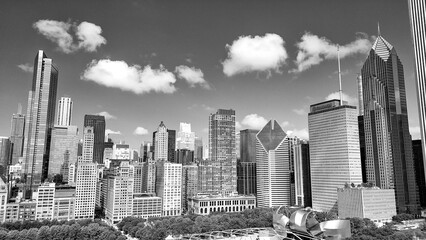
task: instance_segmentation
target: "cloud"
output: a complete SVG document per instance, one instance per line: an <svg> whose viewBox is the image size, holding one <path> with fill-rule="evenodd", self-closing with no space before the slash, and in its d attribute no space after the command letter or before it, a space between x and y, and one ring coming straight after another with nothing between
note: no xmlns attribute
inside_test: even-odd
<svg viewBox="0 0 426 240"><path fill-rule="evenodd" d="M115 131L110 129L106 129L105 132L105 136L111 135L112 134L117 135L121 135L121 132L119 131Z"/></svg>
<svg viewBox="0 0 426 240"><path fill-rule="evenodd" d="M282 122L281 127L285 128L283 127L287 127L291 124L287 121L283 121L285 122Z"/></svg>
<svg viewBox="0 0 426 240"><path fill-rule="evenodd" d="M286 49L284 47L284 41L278 34L268 33L263 36L241 36L230 45L225 45L228 51L226 60L222 63L224 74L229 77L237 74L249 72L266 72L271 73L272 70L278 72L280 67L284 64L288 56Z"/></svg>
<svg viewBox="0 0 426 240"><path fill-rule="evenodd" d="M106 44L106 39L101 35L102 31L101 27L89 22L82 22L78 26L76 22L65 22L53 20L49 20L39 20L33 24L33 28L35 29L49 40L57 44L59 50L65 53L72 53L76 51L81 49L88 52L93 52L97 50L102 44ZM78 40L77 42L74 42L74 39L70 32L74 33Z"/></svg>
<svg viewBox="0 0 426 240"><path fill-rule="evenodd" d="M350 96L345 93L343 93L343 101L349 102L347 103L350 105L357 105L358 103L358 99L354 97ZM325 98L325 100L340 99L340 95L339 92L334 92L330 94Z"/></svg>
<svg viewBox="0 0 426 240"><path fill-rule="evenodd" d="M295 73L299 73L308 69L313 66L321 63L322 61L332 59L337 59L337 49L338 45L334 43L331 43L331 41L324 37L320 37L311 33L307 32L302 36L301 41L296 44L298 51L297 58L295 62L297 68L289 71ZM343 58L356 54L361 53L367 53L370 49L372 45L371 41L366 34L358 34L355 40L345 45L340 46L339 49L340 57Z"/></svg>
<svg viewBox="0 0 426 240"><path fill-rule="evenodd" d="M420 133L421 131L419 126L410 126L409 128L410 134L411 134L413 139L420 139Z"/></svg>
<svg viewBox="0 0 426 240"><path fill-rule="evenodd" d="M134 131L133 134L136 135L146 135L148 134L148 130L142 127L138 126Z"/></svg>
<svg viewBox="0 0 426 240"><path fill-rule="evenodd" d="M235 127L237 131L238 130L242 129L242 126L240 122L236 121L235 123Z"/></svg>
<svg viewBox="0 0 426 240"><path fill-rule="evenodd" d="M296 113L298 115L307 115L307 110L306 112L305 108L300 108L302 109L292 109L292 111Z"/></svg>
<svg viewBox="0 0 426 240"><path fill-rule="evenodd" d="M106 120L117 119L117 117L105 111L101 112L100 112L95 115L97 115L104 116Z"/></svg>
<svg viewBox="0 0 426 240"><path fill-rule="evenodd" d="M268 121L263 117L256 114L250 114L246 116L245 116L243 120L242 119L242 124L246 126L251 129L254 129L259 130L264 127L267 123Z"/></svg>
<svg viewBox="0 0 426 240"><path fill-rule="evenodd" d="M190 86L191 87L196 87L194 86L199 85L202 87L206 89L210 89L210 85L208 83L204 78L204 75L202 71L193 67L183 66L185 65L181 65L177 67L176 66L175 71L178 77L185 80Z"/></svg>
<svg viewBox="0 0 426 240"><path fill-rule="evenodd" d="M309 138L309 133L307 129L305 128L301 129L296 129L290 130L286 132L288 136L293 137L297 137L301 139L308 140Z"/></svg>
<svg viewBox="0 0 426 240"><path fill-rule="evenodd" d="M138 94L142 94L151 92L172 93L176 91L174 84L176 81L174 74L170 72L161 65L158 69L153 69L148 65L142 68L141 66L137 65L129 66L125 61L114 61L107 59L103 59L101 60L93 60L87 67L81 77L82 80L91 81L104 86L114 88L118 88L124 91L129 91Z"/></svg>
<svg viewBox="0 0 426 240"><path fill-rule="evenodd" d="M33 66L31 64L27 63L24 64L20 64L16 66L21 69L21 70L25 72L32 73L33 71Z"/></svg>

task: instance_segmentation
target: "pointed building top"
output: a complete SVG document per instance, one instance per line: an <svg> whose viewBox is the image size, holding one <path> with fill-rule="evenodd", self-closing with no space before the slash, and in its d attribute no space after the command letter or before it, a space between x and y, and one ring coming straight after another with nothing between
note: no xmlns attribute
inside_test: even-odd
<svg viewBox="0 0 426 240"><path fill-rule="evenodd" d="M380 29L380 25L378 21L378 36L381 36Z"/></svg>
<svg viewBox="0 0 426 240"><path fill-rule="evenodd" d="M257 138L265 150L265 151L274 150L276 149L285 138L287 136L286 134L280 126L275 120L271 120L257 133Z"/></svg>
<svg viewBox="0 0 426 240"><path fill-rule="evenodd" d="M380 35L379 35L375 41L372 47L372 48L378 56L379 56L385 61L387 61L393 48L393 46L388 42Z"/></svg>

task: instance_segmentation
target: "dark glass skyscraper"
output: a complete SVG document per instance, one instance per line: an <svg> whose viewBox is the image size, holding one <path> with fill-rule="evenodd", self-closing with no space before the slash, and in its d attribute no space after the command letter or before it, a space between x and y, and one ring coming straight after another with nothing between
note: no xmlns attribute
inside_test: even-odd
<svg viewBox="0 0 426 240"><path fill-rule="evenodd" d="M259 131L257 130L248 129L240 131L240 159L237 165L237 189L238 193L247 195L250 194L257 194L256 171L256 135Z"/></svg>
<svg viewBox="0 0 426 240"><path fill-rule="evenodd" d="M25 117L22 113L21 111L21 107L19 107L18 112L12 116L11 123L11 130L10 139L12 151L11 153L12 155L11 164L13 165L17 163L18 163L20 157L22 157L23 151L24 138L25 122Z"/></svg>
<svg viewBox="0 0 426 240"><path fill-rule="evenodd" d="M413 148L414 166L416 173L416 182L418 186L419 190L419 199L420 205L423 209L424 208L426 207L426 194L426 190L425 177L424 164L422 151L423 147L422 142L421 140L413 140L412 142Z"/></svg>
<svg viewBox="0 0 426 240"><path fill-rule="evenodd" d="M51 131L54 123L58 76L58 71L52 62L52 59L47 58L44 52L40 50L36 56L34 64L32 88L29 93L25 129L23 173L26 184L26 190L31 190L36 185L40 184L47 176L49 155L50 151ZM31 196L25 190L25 197Z"/></svg>
<svg viewBox="0 0 426 240"><path fill-rule="evenodd" d="M363 99L364 105L364 123L366 155L366 165L367 181L373 183L377 186L384 189L395 188L396 205L398 214L406 212L417 213L419 209L418 202L418 195L414 168L411 137L409 131L404 75L403 66L398 56L394 47L379 34L361 70L362 76Z"/></svg>
<svg viewBox="0 0 426 240"><path fill-rule="evenodd" d="M105 138L105 118L104 116L94 115L85 115L84 118L84 127L88 127L89 126L93 127L94 131L94 142L93 157L93 161L97 163L103 163L104 146Z"/></svg>

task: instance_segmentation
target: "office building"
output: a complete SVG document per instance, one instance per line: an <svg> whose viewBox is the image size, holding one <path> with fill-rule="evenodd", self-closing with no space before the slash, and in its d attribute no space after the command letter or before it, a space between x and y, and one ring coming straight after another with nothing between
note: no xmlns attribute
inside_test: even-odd
<svg viewBox="0 0 426 240"><path fill-rule="evenodd" d="M410 212L415 213L419 213L418 198L418 190L416 185L412 149L412 141L409 129L404 74L403 66L394 47L379 34L361 70L364 107L364 123L366 162L366 176L368 181L383 189L395 189L396 204L398 213Z"/></svg>
<svg viewBox="0 0 426 240"><path fill-rule="evenodd" d="M199 161L203 159L203 143L202 138L196 136L194 142L194 161L198 162Z"/></svg>
<svg viewBox="0 0 426 240"><path fill-rule="evenodd" d="M371 220L379 226L392 221L392 217L396 215L395 192L391 189L381 189L377 187L368 188L362 187L347 187L347 188L338 188L338 214L340 219L353 218L358 218L362 219L367 218Z"/></svg>
<svg viewBox="0 0 426 240"><path fill-rule="evenodd" d="M10 155L11 145L10 141L8 137L1 137L0 135L0 176L6 177L7 173L8 166L10 161Z"/></svg>
<svg viewBox="0 0 426 240"><path fill-rule="evenodd" d="M193 163L194 161L194 151L188 150L190 149L177 149L175 155L175 162L184 165L188 165Z"/></svg>
<svg viewBox="0 0 426 240"><path fill-rule="evenodd" d="M103 163L104 144L105 140L105 118L104 116L94 115L85 115L84 118L84 127L89 127L87 126L93 127L94 135L94 144L93 157L93 161L100 164Z"/></svg>
<svg viewBox="0 0 426 240"><path fill-rule="evenodd" d="M151 159L148 159L146 163L145 161L143 164L142 183L142 192L145 193L155 193L156 179L156 162Z"/></svg>
<svg viewBox="0 0 426 240"><path fill-rule="evenodd" d="M425 179L424 164L422 150L422 141L420 140L414 140L412 141L413 151L414 167L415 171L416 183L419 189L419 202L421 209L426 208L426 193L426 188Z"/></svg>
<svg viewBox="0 0 426 240"><path fill-rule="evenodd" d="M233 193L237 191L237 162L235 142L235 111L231 109L230 110L220 109L215 113L209 115L209 158L213 167L213 171L208 182L210 182L206 190L212 193L220 192L225 195Z"/></svg>
<svg viewBox="0 0 426 240"><path fill-rule="evenodd" d="M257 201L258 207L267 208L275 207L284 205L286 206L290 206L291 193L290 172L289 140L286 134L275 120L271 120L260 130L256 136L257 141L256 146L257 194Z"/></svg>
<svg viewBox="0 0 426 240"><path fill-rule="evenodd" d="M156 161L161 160L168 160L168 132L166 127L163 122L162 120L161 122L157 129L158 130L153 133L154 153L154 157Z"/></svg>
<svg viewBox="0 0 426 240"><path fill-rule="evenodd" d="M311 184L310 160L309 155L309 143L304 140L300 140L299 144L295 145L294 158L294 167L295 189L295 205L300 206L308 207L312 207Z"/></svg>
<svg viewBox="0 0 426 240"><path fill-rule="evenodd" d="M337 188L343 187L347 183L361 184L362 179L359 144L358 127L357 117L358 113L355 106L350 106L345 104L341 104L341 100L331 100L316 104L310 106L310 111L308 118L309 135L310 139L309 143L312 199L312 206L314 210L329 212L337 212Z"/></svg>
<svg viewBox="0 0 426 240"><path fill-rule="evenodd" d="M192 151L196 150L195 149L195 133L191 131L191 124L189 123L182 123L181 121L180 125L179 132L177 132L176 141L176 148L177 150L182 149L186 149Z"/></svg>
<svg viewBox="0 0 426 240"><path fill-rule="evenodd" d="M417 97L418 101L419 113L420 133L422 141L422 146L423 160L426 161L426 54L425 56L426 40L425 32L426 26L426 5L425 1L421 0L408 0L409 8L411 28L414 52L414 56L415 74L417 85ZM424 172L426 172L426 164L424 164Z"/></svg>
<svg viewBox="0 0 426 240"><path fill-rule="evenodd" d="M142 189L143 181L143 163L139 162L133 162L134 172L134 184L133 193L135 194L139 193L143 193Z"/></svg>
<svg viewBox="0 0 426 240"><path fill-rule="evenodd" d="M168 135L168 156L167 158L169 162L176 163L175 155L176 147L176 130L167 129Z"/></svg>
<svg viewBox="0 0 426 240"><path fill-rule="evenodd" d="M134 194L133 203L133 217L135 217L147 219L153 217L161 217L162 215L162 201L161 197L158 197L151 193L145 193L143 194Z"/></svg>
<svg viewBox="0 0 426 240"><path fill-rule="evenodd" d="M163 206L162 209L162 216L180 216L182 211L181 197L182 183L182 165L165 161L158 161L156 164L156 192L157 196L161 197Z"/></svg>
<svg viewBox="0 0 426 240"><path fill-rule="evenodd" d="M5 222L6 212L6 208L8 200L8 189L7 184L2 180L4 179L0 178L0 222Z"/></svg>
<svg viewBox="0 0 426 240"><path fill-rule="evenodd" d="M154 148L151 142L142 142L140 148L140 154L139 159L140 157L140 162L146 162L150 157L152 160L153 156Z"/></svg>
<svg viewBox="0 0 426 240"><path fill-rule="evenodd" d="M22 108L20 104L19 104L17 113L12 115L11 123L11 127L10 140L12 149L11 156L11 165L14 165L18 163L20 158L22 158L23 154L24 135L25 125L25 115L22 114Z"/></svg>
<svg viewBox="0 0 426 240"><path fill-rule="evenodd" d="M79 139L77 126L63 126L55 125L52 130L52 138L50 152L50 157L48 165L48 174L50 178L58 174L62 175L64 182L68 182L69 165L77 163L77 151Z"/></svg>
<svg viewBox="0 0 426 240"><path fill-rule="evenodd" d="M52 220L53 218L54 197L55 195L55 183L44 183L38 187L38 192L36 200L36 219L39 220Z"/></svg>
<svg viewBox="0 0 426 240"><path fill-rule="evenodd" d="M85 127L83 135L83 143L82 156L77 163L76 179L75 183L76 187L75 214L75 220L84 219L92 219L94 218L96 191L98 175L97 174L97 165L93 162L94 152L94 142L95 136L93 127Z"/></svg>
<svg viewBox="0 0 426 240"><path fill-rule="evenodd" d="M58 102L58 112L56 125L65 126L71 126L72 116L73 103L70 97L61 97L61 98Z"/></svg>
<svg viewBox="0 0 426 240"><path fill-rule="evenodd" d="M113 154L112 159L123 160L129 160L131 159L130 148L129 144L121 143L117 144L114 144L113 147Z"/></svg>
<svg viewBox="0 0 426 240"><path fill-rule="evenodd" d="M188 209L188 198L195 196L198 192L198 167L195 163L190 165L186 165L182 166L182 208L185 213Z"/></svg>
<svg viewBox="0 0 426 240"><path fill-rule="evenodd" d="M256 135L259 131L257 130L247 129L240 131L240 137L239 146L240 158L237 165L237 190L239 194L248 195L252 194L256 195L257 191L256 174Z"/></svg>
<svg viewBox="0 0 426 240"><path fill-rule="evenodd" d="M295 162L298 157L299 152L296 151L298 151L298 147L300 144L300 140L296 137L288 137L288 142L287 140L288 148L289 163L290 179L290 205L292 206L296 205L296 196L295 171Z"/></svg>
<svg viewBox="0 0 426 240"><path fill-rule="evenodd" d="M129 161L121 161L120 166L115 169L112 174L108 176L108 189L107 193L108 195L106 203L105 216L106 220L111 224L115 224L121 221L123 218L132 216L133 206L133 199L134 177L134 168Z"/></svg>
<svg viewBox="0 0 426 240"><path fill-rule="evenodd" d="M191 211L195 214L200 215L208 215L215 212L242 212L247 209L252 209L256 208L256 197L252 195L251 196L239 195L229 195L225 196L219 195L209 195L205 196L196 196L188 198L188 206Z"/></svg>
<svg viewBox="0 0 426 240"><path fill-rule="evenodd" d="M50 151L51 130L54 124L58 76L58 71L51 61L41 49L36 56L34 66L32 88L29 92L28 103L25 125L25 131L23 161L23 179L25 179L25 188L24 192L25 198L31 198L31 191L47 177L48 168L47 167Z"/></svg>

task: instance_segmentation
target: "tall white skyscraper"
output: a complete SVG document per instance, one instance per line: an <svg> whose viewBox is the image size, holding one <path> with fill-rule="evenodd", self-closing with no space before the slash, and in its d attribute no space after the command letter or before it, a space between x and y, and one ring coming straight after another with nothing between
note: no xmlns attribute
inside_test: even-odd
<svg viewBox="0 0 426 240"><path fill-rule="evenodd" d="M414 48L415 60L415 68L417 84L417 93L419 110L420 126L420 132L422 143L423 162L426 163L426 49L426 34L425 36L426 28L426 2L423 0L409 0L409 7L411 28L413 44ZM422 164L424 165L424 172L426 172L426 164Z"/></svg>
<svg viewBox="0 0 426 240"><path fill-rule="evenodd" d="M355 106L341 105L339 100L331 100L310 106L310 112L308 116L310 157L312 198L312 206L314 210L329 212L337 212L337 188L341 188L347 183L361 184L362 179L357 116L358 112Z"/></svg>
<svg viewBox="0 0 426 240"><path fill-rule="evenodd" d="M78 161L77 165L76 184L75 219L94 219L95 203L96 196L97 178L97 165L93 161L94 136L94 132L93 127L85 127L83 135L83 148L82 159Z"/></svg>
<svg viewBox="0 0 426 240"><path fill-rule="evenodd" d="M290 196L291 192L290 175L290 171L289 140L286 134L275 120L271 120L256 134L256 159L257 191L257 199L258 207L267 208L285 205L286 206L290 206Z"/></svg>
<svg viewBox="0 0 426 240"><path fill-rule="evenodd" d="M166 161L158 161L156 165L157 170L156 179L156 190L157 196L161 197L163 201L163 216L180 216L182 209L181 196L182 192L182 164L175 163L171 163Z"/></svg>
<svg viewBox="0 0 426 240"><path fill-rule="evenodd" d="M189 123L180 123L180 129L178 133L177 132L176 143L176 149L187 149L193 151L194 151L195 147L195 133L193 132L191 132L191 124Z"/></svg>
<svg viewBox="0 0 426 240"><path fill-rule="evenodd" d="M155 132L154 143L154 156L155 160L167 160L168 158L168 132L166 127L163 122L162 120L159 126L156 133Z"/></svg>
<svg viewBox="0 0 426 240"><path fill-rule="evenodd" d="M73 103L70 97L61 97L61 98L58 102L58 106L57 125L66 126L67 126L71 125L72 117L72 113Z"/></svg>

